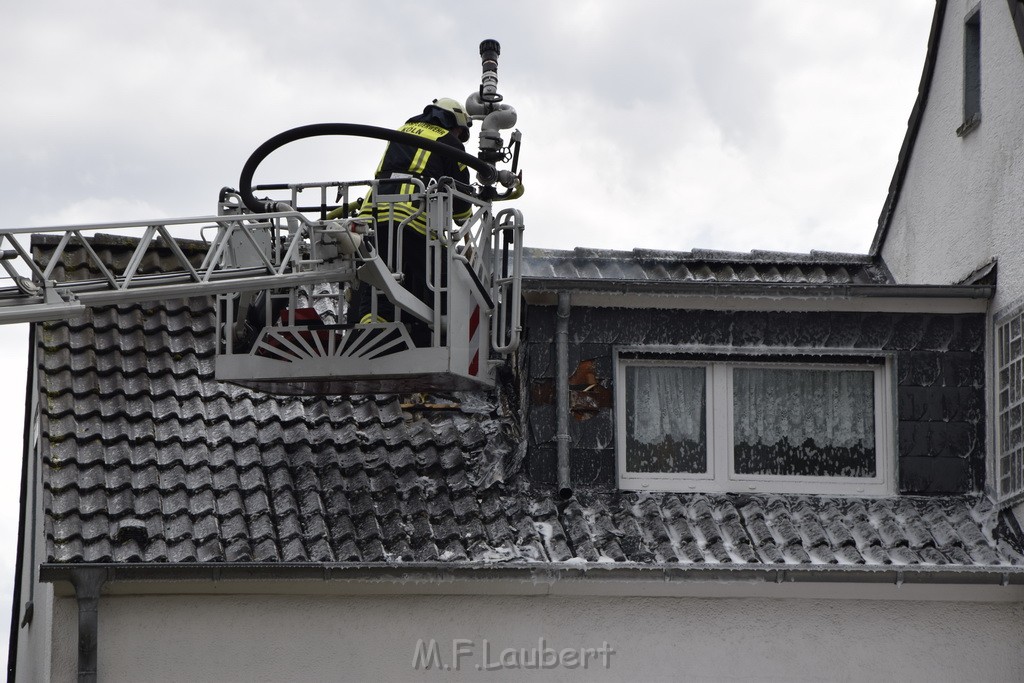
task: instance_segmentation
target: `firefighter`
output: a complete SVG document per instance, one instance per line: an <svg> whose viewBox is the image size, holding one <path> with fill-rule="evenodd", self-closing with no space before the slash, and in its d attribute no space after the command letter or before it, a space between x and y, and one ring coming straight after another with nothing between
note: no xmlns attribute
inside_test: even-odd
<svg viewBox="0 0 1024 683"><path fill-rule="evenodd" d="M367 200L360 209L360 217L377 219L376 242L377 253L394 268L404 273L403 286L427 305L434 307L433 292L427 287L428 275L426 264L426 216L420 202L399 202L378 207ZM415 186L407 181L416 177L425 184L442 177L450 177L468 189L470 180L468 167L444 155L398 143L390 142L374 175L380 182L377 189L379 194L402 194L415 191ZM425 107L423 113L409 119L398 130L447 144L464 153L472 122L461 103L451 98L440 98ZM402 236L402 253L388 260L390 239L387 218L393 209L394 227L412 215ZM371 288L364 286L359 289L358 322L362 324L373 322L371 311ZM410 325L410 333L417 346L430 345L430 329L417 321ZM460 224L471 216L470 203L455 197L453 210L454 220ZM394 306L384 297L378 297L377 320L394 320ZM442 255L441 262L446 263L446 255Z"/></svg>

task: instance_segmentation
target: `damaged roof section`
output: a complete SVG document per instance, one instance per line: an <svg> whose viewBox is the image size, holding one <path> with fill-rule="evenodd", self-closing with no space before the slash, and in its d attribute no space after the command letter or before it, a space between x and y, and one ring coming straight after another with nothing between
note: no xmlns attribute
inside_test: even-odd
<svg viewBox="0 0 1024 683"><path fill-rule="evenodd" d="M483 492L516 471L517 445L513 423L498 416L494 403L472 394L449 410L401 406L396 397L277 397L216 382L213 376L213 307L207 299L101 309L84 319L46 324L40 336L39 365L42 376L44 489L48 556L55 562L308 561L364 561L464 559L488 538L482 520L494 517L494 501Z"/></svg>

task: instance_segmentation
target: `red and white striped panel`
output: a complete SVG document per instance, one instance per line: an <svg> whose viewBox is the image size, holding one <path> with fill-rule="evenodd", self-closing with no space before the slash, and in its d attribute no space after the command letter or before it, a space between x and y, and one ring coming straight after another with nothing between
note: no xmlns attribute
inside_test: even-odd
<svg viewBox="0 0 1024 683"><path fill-rule="evenodd" d="M476 377L479 373L480 349L479 335L480 333L480 309L479 305L474 305L469 324L469 346L471 359L469 363L468 370L469 375Z"/></svg>

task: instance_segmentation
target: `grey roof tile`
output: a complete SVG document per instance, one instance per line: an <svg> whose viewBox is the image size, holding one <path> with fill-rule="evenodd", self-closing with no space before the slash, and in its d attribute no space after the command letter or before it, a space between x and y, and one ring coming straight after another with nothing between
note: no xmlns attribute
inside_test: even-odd
<svg viewBox="0 0 1024 683"><path fill-rule="evenodd" d="M622 532L618 540L621 548L628 561L643 563L652 563L655 558L654 554L650 549L644 539L642 530L639 524L637 517L632 514L620 510L615 518L616 527ZM704 560L702 555L699 561Z"/></svg>
<svg viewBox="0 0 1024 683"><path fill-rule="evenodd" d="M269 562L278 561L282 558L277 545L272 538L254 539L252 557L254 562Z"/></svg>
<svg viewBox="0 0 1024 683"><path fill-rule="evenodd" d="M920 556L911 549L905 546L897 546L888 549L888 553L891 560L896 564L905 565L920 564L921 561Z"/></svg>
<svg viewBox="0 0 1024 683"><path fill-rule="evenodd" d="M78 563L83 561L83 543L80 537L74 537L64 540L49 538L48 541L50 549L50 561L54 562L69 563Z"/></svg>
<svg viewBox="0 0 1024 683"><path fill-rule="evenodd" d="M250 538L258 542L266 540L272 541L278 536L270 515L265 508L263 511L251 513L247 516Z"/></svg>
<svg viewBox="0 0 1024 683"><path fill-rule="evenodd" d="M821 545L810 546L807 550L811 563L824 565L837 564L841 561L827 544L819 544Z"/></svg>
<svg viewBox="0 0 1024 683"><path fill-rule="evenodd" d="M192 537L192 522L185 511L173 512L168 512L165 508L164 517L164 525L163 538L170 544L179 542L184 539L188 539Z"/></svg>
<svg viewBox="0 0 1024 683"><path fill-rule="evenodd" d="M858 549L866 563L876 565L887 565L893 563L884 549L879 545L867 545L865 546L859 546Z"/></svg>
<svg viewBox="0 0 1024 683"><path fill-rule="evenodd" d="M224 550L218 538L214 537L198 543L196 550L196 561L201 562L210 562L219 560L224 557Z"/></svg>
<svg viewBox="0 0 1024 683"><path fill-rule="evenodd" d="M197 520L201 519L212 520L216 511L216 507L214 495L211 489L207 489L190 496L189 503L189 512L192 517ZM213 532L216 533L215 527Z"/></svg>
<svg viewBox="0 0 1024 683"><path fill-rule="evenodd" d="M335 557L338 562L355 562L361 560L359 549L354 540L354 539L347 537L340 540L340 542L335 541Z"/></svg>
<svg viewBox="0 0 1024 683"><path fill-rule="evenodd" d="M240 506L237 509L232 506L232 511L226 513L222 511L218 513L219 525L219 533L220 537L228 541L233 541L239 539L244 539L249 537L249 529ZM230 498L228 495L220 499Z"/></svg>
<svg viewBox="0 0 1024 683"><path fill-rule="evenodd" d="M104 563L113 561L113 547L109 538L103 537L91 542L83 539L83 551L81 561L85 562L100 563Z"/></svg>
<svg viewBox="0 0 1024 683"><path fill-rule="evenodd" d="M119 563L136 562L143 561L144 556L143 551L139 543L135 539L131 539L119 543L113 546L111 561Z"/></svg>
<svg viewBox="0 0 1024 683"><path fill-rule="evenodd" d="M253 561L253 556L251 547L246 538L237 538L227 540L224 545L224 556L223 560L227 562L249 562Z"/></svg>
<svg viewBox="0 0 1024 683"><path fill-rule="evenodd" d="M156 489L158 479L155 468L149 468L145 471L152 474L153 487L148 490L142 490L137 487L132 487L135 492L133 513L138 517L144 517L156 514L160 514L162 509L162 497L160 491Z"/></svg>
<svg viewBox="0 0 1024 683"><path fill-rule="evenodd" d="M832 548L839 563L847 565L853 565L866 564L865 558L859 553L853 545L846 545Z"/></svg>
<svg viewBox="0 0 1024 683"><path fill-rule="evenodd" d="M106 494L105 506L109 515L116 519L120 519L128 517L134 512L135 496L134 491L129 487L116 491L112 491Z"/></svg>
<svg viewBox="0 0 1024 683"><path fill-rule="evenodd" d="M782 551L787 563L792 564L808 564L812 562L809 554L806 549L799 545L795 544L785 545Z"/></svg>
<svg viewBox="0 0 1024 683"><path fill-rule="evenodd" d="M88 517L83 518L81 528L81 537L86 544L91 544L109 538L111 529L111 525L106 514L98 513Z"/></svg>
<svg viewBox="0 0 1024 683"><path fill-rule="evenodd" d="M180 537L175 540L167 540L167 561L171 563L196 562L198 560L195 544L190 537Z"/></svg>

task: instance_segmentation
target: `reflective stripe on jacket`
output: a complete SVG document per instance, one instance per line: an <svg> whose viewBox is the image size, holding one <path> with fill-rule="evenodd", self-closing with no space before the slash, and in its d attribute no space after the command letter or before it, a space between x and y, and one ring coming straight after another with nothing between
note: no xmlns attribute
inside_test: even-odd
<svg viewBox="0 0 1024 683"><path fill-rule="evenodd" d="M378 194L408 194L416 191L415 184L402 181L403 176L417 178L425 183L446 176L469 186L469 172L468 167L445 155L399 143L390 143L379 164L375 175L376 179L383 181L378 184ZM399 131L447 144L460 151L465 151L464 146L450 130L439 124L436 118L428 113L407 120ZM393 210L396 222L400 222L424 209L421 202L398 202L376 206L372 204L369 195L359 212L360 217L376 217L380 220L388 220L389 210ZM471 214L471 206L464 200L455 197L453 211L455 221L465 221ZM420 213L407 224L422 234L426 232L426 213Z"/></svg>

